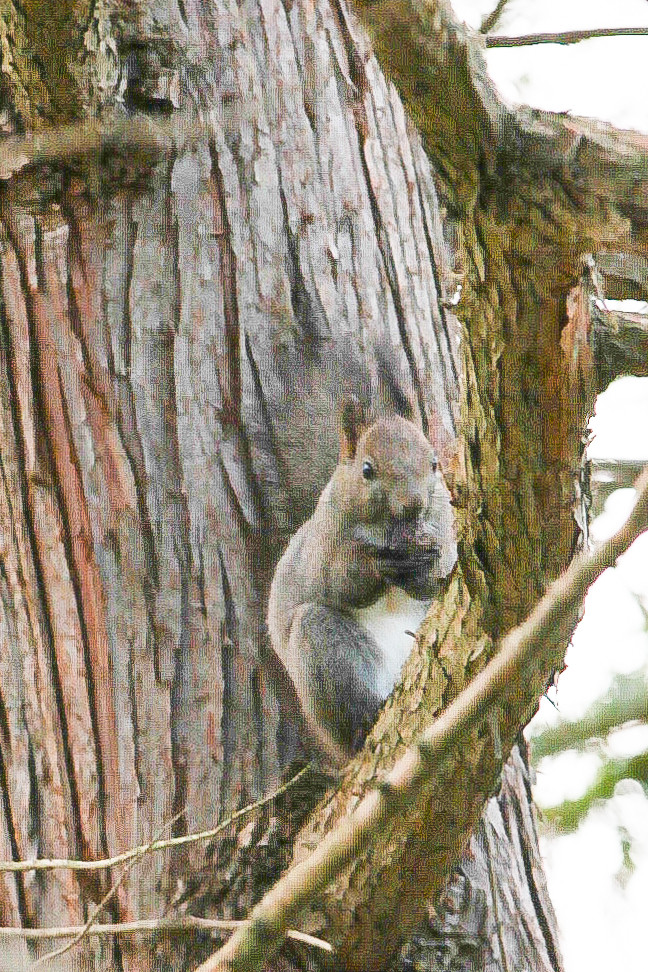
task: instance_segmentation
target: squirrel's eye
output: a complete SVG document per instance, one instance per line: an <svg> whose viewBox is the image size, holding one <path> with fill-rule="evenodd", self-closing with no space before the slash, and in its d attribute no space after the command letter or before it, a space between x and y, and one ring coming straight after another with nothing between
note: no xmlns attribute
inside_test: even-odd
<svg viewBox="0 0 648 972"><path fill-rule="evenodd" d="M373 464L368 460L364 460L362 468L362 474L365 480L372 480L375 475L375 470Z"/></svg>
<svg viewBox="0 0 648 972"><path fill-rule="evenodd" d="M433 473L436 473L438 469L438 461L435 457L432 461L432 469Z"/></svg>

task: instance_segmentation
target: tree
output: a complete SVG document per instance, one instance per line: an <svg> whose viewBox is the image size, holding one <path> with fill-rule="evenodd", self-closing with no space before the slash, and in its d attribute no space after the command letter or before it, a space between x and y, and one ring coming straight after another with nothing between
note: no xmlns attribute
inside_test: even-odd
<svg viewBox="0 0 648 972"><path fill-rule="evenodd" d="M1 363L2 558L2 858L103 858L152 840L172 818L174 835L205 829L280 783L292 745L290 688L268 649L263 610L274 565L287 538L310 511L335 462L334 404L344 389L413 400L454 487L462 565L427 621L398 689L363 752L300 835L302 849L334 823L488 659L494 642L520 620L570 557L577 539L571 507L598 370L589 344L593 253L644 255L645 139L591 122L505 107L490 88L475 40L454 22L446 3L386 0L354 6L418 131L372 56L364 32L342 4L180 4L32 4L3 10L5 139L2 169ZM500 770L497 734L506 750L534 706L532 693L488 736L480 725L467 743L462 772L437 775L448 806L431 863L429 842L384 838L324 900L310 924L336 944L347 967L381 968L427 908L426 893L456 861ZM561 968L537 850L523 755L515 748L498 802L490 800L467 858L448 887L429 951L444 953L445 966ZM113 920L160 915L175 905L243 917L289 859L294 838L325 785L313 780L232 830L207 853L200 843L141 858L109 907ZM2 874L2 925L78 924L117 874L56 869ZM136 939L93 939L83 952L87 967L180 968L200 954L194 939L160 936L154 949ZM459 324L450 308L458 280L463 285Z"/></svg>

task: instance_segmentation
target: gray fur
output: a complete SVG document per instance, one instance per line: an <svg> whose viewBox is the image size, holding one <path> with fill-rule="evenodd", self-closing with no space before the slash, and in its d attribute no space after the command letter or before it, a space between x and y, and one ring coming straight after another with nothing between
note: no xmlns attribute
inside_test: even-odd
<svg viewBox="0 0 648 972"><path fill-rule="evenodd" d="M273 647L294 683L307 724L318 746L338 763L355 750L374 720L380 705L393 686L392 666L385 665L395 648L391 643L381 644L360 622L364 609L389 601L388 593L396 587L418 601L434 598L441 580L449 574L456 561L454 518L448 490L437 467L434 451L417 426L401 417L382 418L365 428L358 423L343 421L340 461L311 518L296 532L277 566L270 594L268 622ZM370 464L370 478L362 472Z"/></svg>

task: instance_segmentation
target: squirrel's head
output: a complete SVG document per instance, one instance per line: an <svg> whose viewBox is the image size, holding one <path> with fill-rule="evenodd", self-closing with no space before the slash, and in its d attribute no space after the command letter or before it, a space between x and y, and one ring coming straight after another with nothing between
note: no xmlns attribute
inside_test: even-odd
<svg viewBox="0 0 648 972"><path fill-rule="evenodd" d="M454 514L450 495L439 469L436 453L420 429L412 422L397 415L370 421L353 404L346 404L342 413L340 463L334 477L332 495L354 539L373 557L379 570L387 580L416 597L429 596L438 580L447 576L454 566L457 555Z"/></svg>
<svg viewBox="0 0 648 972"><path fill-rule="evenodd" d="M343 403L341 411L340 460L346 471L345 481L354 494L349 498L356 511L365 508L369 519L381 515L391 518L414 519L433 505L433 495L442 483L435 451L418 427L412 422L397 415L371 420L355 399L348 399Z"/></svg>

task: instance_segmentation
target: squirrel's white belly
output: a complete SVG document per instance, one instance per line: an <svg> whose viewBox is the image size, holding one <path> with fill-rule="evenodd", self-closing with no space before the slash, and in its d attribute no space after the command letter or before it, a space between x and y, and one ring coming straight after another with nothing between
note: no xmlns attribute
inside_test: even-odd
<svg viewBox="0 0 648 972"><path fill-rule="evenodd" d="M378 645L382 656L375 687L376 691L384 698L389 695L399 678L404 661L409 655L414 643L413 636L428 611L429 603L412 598L405 592L397 588L391 588L376 602L368 608L354 609L350 612L357 623L366 629L373 637Z"/></svg>

